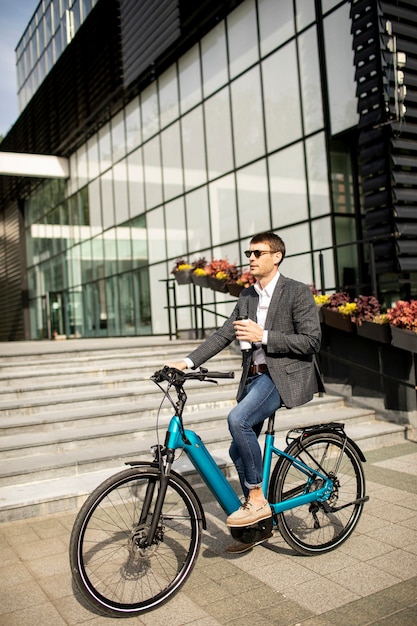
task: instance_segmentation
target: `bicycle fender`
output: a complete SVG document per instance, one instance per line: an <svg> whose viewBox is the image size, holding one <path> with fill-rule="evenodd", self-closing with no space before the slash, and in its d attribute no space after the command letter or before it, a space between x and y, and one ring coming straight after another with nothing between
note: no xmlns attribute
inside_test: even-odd
<svg viewBox="0 0 417 626"><path fill-rule="evenodd" d="M183 476L174 470L171 469L171 474L175 476L175 478L189 489L194 497L199 509L200 516L202 521L203 529L206 530L207 528L207 524L204 510L202 505L200 499L195 490L189 482L185 480ZM124 464L133 467L150 467L158 469L159 467L158 462L134 461L129 461Z"/></svg>

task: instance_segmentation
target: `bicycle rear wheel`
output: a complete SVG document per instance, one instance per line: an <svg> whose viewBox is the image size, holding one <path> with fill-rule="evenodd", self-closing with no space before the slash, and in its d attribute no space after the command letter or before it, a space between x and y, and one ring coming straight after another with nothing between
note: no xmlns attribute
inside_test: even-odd
<svg viewBox="0 0 417 626"><path fill-rule="evenodd" d="M365 502L359 500L365 497L365 480L361 461L357 451L351 443L334 433L320 433L308 437L301 442L297 440L287 448L286 452L312 468L325 473L333 479L333 490L328 500L322 503L317 501L288 510L277 515L278 528L285 541L297 552L304 555L313 555L327 552L336 548L350 536L358 522ZM322 486L322 480L317 478L312 480L294 466L290 460L283 457L277 462L271 479L270 502L280 502L298 495L316 490Z"/></svg>
<svg viewBox="0 0 417 626"><path fill-rule="evenodd" d="M159 469L149 466L139 466L116 474L100 485L89 497L81 508L74 525L70 541L70 563L74 581L81 594L90 606L107 616L128 617L159 606L177 592L191 572L199 551L202 528L202 518L198 501L186 481L177 475L171 474L154 542L148 547L140 548L140 540L147 536L159 486Z"/></svg>

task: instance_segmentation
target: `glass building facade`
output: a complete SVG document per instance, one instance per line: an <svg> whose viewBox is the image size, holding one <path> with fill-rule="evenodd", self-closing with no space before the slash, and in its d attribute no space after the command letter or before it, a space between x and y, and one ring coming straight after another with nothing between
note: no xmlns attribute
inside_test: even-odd
<svg viewBox="0 0 417 626"><path fill-rule="evenodd" d="M324 250L325 284L331 289L337 282L335 274L357 266L356 250L348 247L335 260L331 245L355 240L357 224L350 150L342 135L358 122L348 2L323 1L323 19L317 17L314 2L286 0L246 0L124 107L70 156L70 180L45 182L26 203L25 216L31 339L57 334L80 337L167 333L166 282L176 258L223 258L245 266L244 252L252 235L268 229L279 233L287 244L288 257L281 268L284 274L319 287L318 250ZM213 312L227 315L235 301L208 292L203 296L213 302ZM179 309L179 328L192 328L191 307ZM190 304L190 288L177 289L178 305ZM209 313L205 323L216 325L216 316Z"/></svg>

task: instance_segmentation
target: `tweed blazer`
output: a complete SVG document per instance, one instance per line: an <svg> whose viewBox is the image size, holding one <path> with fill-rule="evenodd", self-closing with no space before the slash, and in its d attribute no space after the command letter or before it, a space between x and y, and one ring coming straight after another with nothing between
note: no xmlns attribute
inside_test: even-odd
<svg viewBox="0 0 417 626"><path fill-rule="evenodd" d="M272 295L264 327L268 332L267 344L262 346L270 375L275 384L285 406L289 408L303 404L312 399L314 393L323 389L314 355L319 351L321 342L321 331L317 308L311 291L306 284L284 277L281 273ZM255 322L259 297L253 286L243 290L232 313L225 323L192 352L188 356L197 368L235 340L235 332L233 323L239 315L246 315ZM240 399L248 374L251 357L251 352L244 354L242 364L242 374L236 400Z"/></svg>

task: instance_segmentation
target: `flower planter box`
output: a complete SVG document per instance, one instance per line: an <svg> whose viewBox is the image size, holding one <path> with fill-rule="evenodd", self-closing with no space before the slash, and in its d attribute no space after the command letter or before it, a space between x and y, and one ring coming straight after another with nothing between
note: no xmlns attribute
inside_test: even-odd
<svg viewBox="0 0 417 626"><path fill-rule="evenodd" d="M391 325L390 327L391 329L392 338L391 342L393 346L405 350L409 352L417 353L417 333Z"/></svg>
<svg viewBox="0 0 417 626"><path fill-rule="evenodd" d="M357 324L357 334L360 336L365 337L369 339L383 343L391 343L391 329L389 324L379 324L367 321L363 321L361 325Z"/></svg>
<svg viewBox="0 0 417 626"><path fill-rule="evenodd" d="M239 285L236 283L230 283L232 284L228 284L228 290L230 294L231 295L235 297L239 297L240 294L244 287L243 285Z"/></svg>
<svg viewBox="0 0 417 626"><path fill-rule="evenodd" d="M335 311L323 307L323 313L325 324L332 327L345 332L349 332L353 333L356 332L356 325L352 322L350 318Z"/></svg>
<svg viewBox="0 0 417 626"><path fill-rule="evenodd" d="M208 285L212 290L225 293L228 291L227 283L226 280L221 280L216 278L212 276L207 277L208 281Z"/></svg>
<svg viewBox="0 0 417 626"><path fill-rule="evenodd" d="M177 284L181 285L186 284L191 284L192 282L192 278L191 276L192 270L188 269L189 270L182 270L175 272L174 276L177 283Z"/></svg>
<svg viewBox="0 0 417 626"><path fill-rule="evenodd" d="M208 280L208 276L206 275L197 275L193 273L191 274L192 280L192 282L197 286L204 287L202 288L207 288L209 287Z"/></svg>

